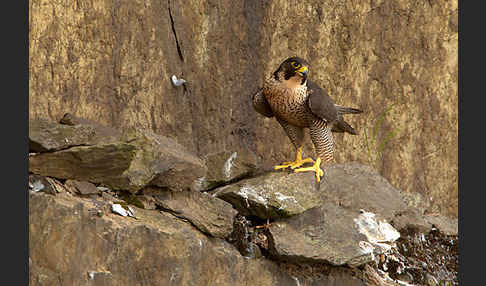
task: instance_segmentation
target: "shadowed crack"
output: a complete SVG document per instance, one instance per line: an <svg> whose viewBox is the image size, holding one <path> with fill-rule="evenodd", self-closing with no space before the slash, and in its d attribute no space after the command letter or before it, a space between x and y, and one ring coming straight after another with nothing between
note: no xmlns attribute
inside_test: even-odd
<svg viewBox="0 0 486 286"><path fill-rule="evenodd" d="M183 63L184 61L184 60L182 52L177 35L174 24L174 20L172 15L171 10L170 0L168 0L168 9L171 25L172 31L174 35L177 47L177 50L180 58Z"/></svg>

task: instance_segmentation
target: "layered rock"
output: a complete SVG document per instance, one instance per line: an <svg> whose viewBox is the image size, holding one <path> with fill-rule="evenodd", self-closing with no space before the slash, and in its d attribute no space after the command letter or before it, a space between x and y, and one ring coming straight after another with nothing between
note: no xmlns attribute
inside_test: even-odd
<svg viewBox="0 0 486 286"><path fill-rule="evenodd" d="M226 151L218 152L213 154L205 155L203 159L204 159L208 170L206 176L199 181L199 190L208 190L251 175L260 167L260 161L254 153L247 149L241 149L234 151Z"/></svg>
<svg viewBox="0 0 486 286"><path fill-rule="evenodd" d="M72 197L67 194L51 196L40 193L31 193L29 213L29 251L31 262L30 285L224 285L295 285L295 280L277 267L275 263L264 259L250 260L243 258L232 245L223 240L207 237L190 225L169 214L140 209L136 209L137 219L110 214L106 206L95 205L91 200ZM101 217L92 211L100 208L104 211Z"/></svg>
<svg viewBox="0 0 486 286"><path fill-rule="evenodd" d="M418 220L400 201L400 193L370 169L358 164L344 164L327 168L326 188L321 184L319 205L302 212L276 218L266 230L256 228L240 214L238 220L234 220L236 212L230 204L211 194L192 191L176 191L152 187L145 188L137 197L151 197L155 206L149 210L140 209L108 194L118 195L107 188L95 188L90 183L67 180L64 185L57 180L36 175L30 176L30 222L31 284L39 285L77 281L78 285L109 285L142 282L147 284L160 283L186 285L256 283L260 285L283 285L331 283L338 285L365 285L359 273L343 266L357 267L377 259L377 253L391 265L397 261L403 264L409 263L398 251L393 242L401 235L384 219L399 220L407 233L431 217ZM254 188L265 186L267 199L279 190L278 183L286 182L285 176L306 187L306 182L316 187L315 178L311 173L289 174L285 172L276 172L234 182L215 191L220 192L251 180ZM435 223L422 226L426 234L433 226L453 230L454 222L441 217L435 217ZM114 203L129 209L133 216L119 216L112 209ZM379 207L387 197L384 193L389 193L397 199L380 212ZM375 270L368 273L381 281L388 279ZM375 221L375 214L358 209L362 206L378 209ZM453 279L453 269L445 275L433 274L443 279ZM352 196L353 192L372 190L367 196ZM48 191L39 191L39 182L49 186ZM219 264L218 274L204 274L212 269ZM345 181L342 176L348 176L354 180ZM433 266L441 271L445 271L445 267ZM443 247L441 243L435 243L434 247ZM376 202L368 203L374 195ZM194 272L202 277L197 281ZM276 184L269 188L269 180ZM341 179L341 185L332 183ZM448 259L453 263L453 253ZM252 208L247 206L245 210L250 212ZM445 242L454 242L446 237ZM341 201L347 197L347 204ZM232 245L220 238L226 238ZM69 251L62 251L68 245Z"/></svg>
<svg viewBox="0 0 486 286"><path fill-rule="evenodd" d="M366 237L359 233L354 221L358 217L359 213L353 212L337 206L331 203L324 202L322 206L308 211L298 216L274 223L273 222L269 230L270 236L270 248L273 255L280 259L288 260L296 262L323 262L338 266L358 260L362 263L370 262L373 258L368 252L362 250L359 245L360 241L366 241Z"/></svg>
<svg viewBox="0 0 486 286"><path fill-rule="evenodd" d="M369 285L368 277L387 284L387 265L401 265L407 272L390 272L397 278L420 282L437 277L442 281L455 281L457 251L457 221L409 207L404 196L373 168L355 162L325 166L325 176L318 185L313 173L290 173L285 171L255 172L260 166L255 154L236 151L217 153L200 159L172 140L145 130L130 130L121 132L76 118L64 117L61 124L34 120L31 129L31 151L40 151L29 155L29 217L31 285L55 284L100 285L136 284L213 285L241 284L280 285L332 283L339 285ZM436 272L413 276L417 262L404 257L396 245L421 245L425 233L431 238L426 244L438 249L448 262L446 266L434 265L429 268ZM223 186L201 192L208 183ZM435 252L431 250L422 253L427 261ZM268 219L273 220L270 225L257 225ZM86 133L76 134L76 130L92 130ZM406 234L403 238L397 230Z"/></svg>
<svg viewBox="0 0 486 286"><path fill-rule="evenodd" d="M234 217L236 216L237 212L229 203L211 196L206 193L202 193L193 191L185 191L181 192L160 192L154 196L156 204L162 209L169 212L178 217L187 220L197 228L207 234L214 237L225 238L232 232L233 228Z"/></svg>
<svg viewBox="0 0 486 286"><path fill-rule="evenodd" d="M315 182L311 173L300 173L288 174L284 172L273 172L251 178L242 180L233 184L213 190L213 195L231 203L242 215L251 215L259 217L263 219L275 219L292 216L303 212L309 209L319 206L321 202L318 186Z"/></svg>
<svg viewBox="0 0 486 286"><path fill-rule="evenodd" d="M278 259L297 262L302 261L323 262L335 265L358 265L366 263L372 260L373 247L369 250L363 247L363 242L369 245L369 240L363 233L356 221L363 211L375 213L378 220L393 221L396 216L406 216L407 207L400 195L400 191L391 186L388 181L371 168L355 163L337 164L325 168L325 176L322 180L317 193L319 198L319 206L306 211L301 214L273 223L269 229L270 252ZM298 187L299 185L296 174L289 175L280 174L292 178ZM312 173L303 178L303 180L312 182ZM379 249L373 252L380 253Z"/></svg>
<svg viewBox="0 0 486 286"><path fill-rule="evenodd" d="M150 184L175 190L181 190L194 187L197 180L205 175L206 169L203 161L188 151L172 139L142 130L129 130L115 136L108 135L118 133L114 131L103 137L104 131L91 124L64 125L56 123L47 123L43 120L33 120L29 137L33 146L44 146L34 150L47 150L52 151L33 154L29 157L29 171L40 175L66 179L73 179L103 184L114 189L127 190L133 193ZM76 132L78 130L89 130L86 136ZM62 142L75 142L75 145L66 144Z"/></svg>

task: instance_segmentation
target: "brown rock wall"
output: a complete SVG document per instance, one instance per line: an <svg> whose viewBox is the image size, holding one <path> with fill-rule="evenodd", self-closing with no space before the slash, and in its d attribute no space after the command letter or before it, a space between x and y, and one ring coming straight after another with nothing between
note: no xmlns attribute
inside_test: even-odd
<svg viewBox="0 0 486 286"><path fill-rule="evenodd" d="M29 15L29 114L31 118L46 118L58 120L67 112L121 129L133 127L150 129L156 133L172 138L200 156L221 151L232 151L238 148L248 148L263 158L267 166L293 158L293 147L275 120L262 118L253 110L249 98L263 80L285 57L296 54L306 58L311 64L311 77L329 91L335 103L362 108L366 113L348 119L359 132L359 136L335 135L337 144L336 162L357 161L374 166L396 187L408 192L419 192L432 200L432 210L457 216L457 136L458 132L457 57L457 1L420 1L402 0L380 1L217 1L211 0L169 1L75 1L55 2L43 0L31 0ZM188 81L184 86L174 87L169 79L173 74ZM366 133L369 141L376 128L376 139L367 146ZM314 154L309 140L305 151ZM391 106L391 110L382 116L383 112ZM387 140L393 130L395 135Z"/></svg>

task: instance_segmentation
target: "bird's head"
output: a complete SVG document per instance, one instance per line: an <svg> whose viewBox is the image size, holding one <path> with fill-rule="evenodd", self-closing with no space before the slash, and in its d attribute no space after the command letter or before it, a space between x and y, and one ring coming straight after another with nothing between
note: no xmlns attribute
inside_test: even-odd
<svg viewBox="0 0 486 286"><path fill-rule="evenodd" d="M308 67L308 63L304 59L297 57L290 57L281 63L278 69L274 73L274 78L285 83L290 87L296 87L300 85L304 85L307 79L307 75L309 71Z"/></svg>

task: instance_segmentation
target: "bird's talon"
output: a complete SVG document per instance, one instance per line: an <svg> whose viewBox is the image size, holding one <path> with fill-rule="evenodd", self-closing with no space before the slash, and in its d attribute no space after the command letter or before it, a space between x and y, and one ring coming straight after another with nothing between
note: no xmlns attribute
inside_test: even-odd
<svg viewBox="0 0 486 286"><path fill-rule="evenodd" d="M320 167L321 161L320 157L319 159L318 157L313 166L304 168L295 169L294 172L304 172L311 171L315 172L317 181L319 183L320 181L320 177L324 175L324 173L322 169Z"/></svg>
<svg viewBox="0 0 486 286"><path fill-rule="evenodd" d="M311 158L306 158L302 159L302 155L303 149L301 146L297 151L296 160L292 162L284 162L280 165L278 165L274 167L275 170L288 168L289 166L291 169L295 169L305 164L306 163L314 163L314 160Z"/></svg>
<svg viewBox="0 0 486 286"><path fill-rule="evenodd" d="M290 164L288 164L282 163L282 165L278 165L274 167L275 170L284 169L290 166Z"/></svg>
<svg viewBox="0 0 486 286"><path fill-rule="evenodd" d="M296 162L292 162L294 163L290 166L292 168L290 169L295 169L301 166L306 163L314 163L314 160L311 158L307 158L300 160L296 160Z"/></svg>

